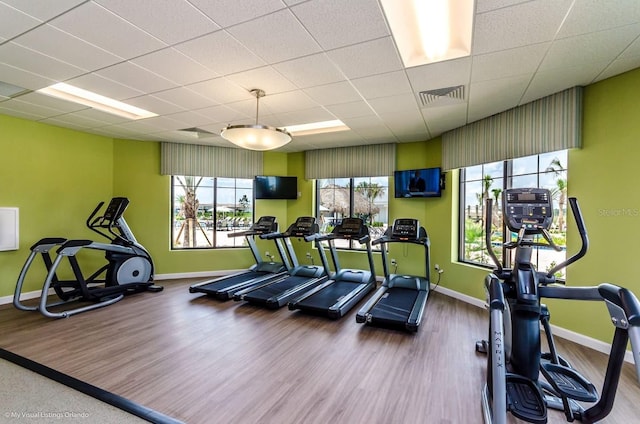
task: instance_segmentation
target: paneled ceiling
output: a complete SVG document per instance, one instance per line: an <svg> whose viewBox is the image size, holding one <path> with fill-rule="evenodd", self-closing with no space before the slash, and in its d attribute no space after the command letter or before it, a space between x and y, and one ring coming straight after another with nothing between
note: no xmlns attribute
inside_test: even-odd
<svg viewBox="0 0 640 424"><path fill-rule="evenodd" d="M0 96L0 113L117 138L192 143L234 147L217 134L228 124L254 124L256 103L249 90L260 87L267 95L260 102L260 124L282 127L311 122L340 119L350 127L349 131L295 137L282 151L296 151L339 146L427 140L457 127L574 86L585 85L640 67L640 0L476 0L471 57L405 69L378 0L0 0L0 94L4 83L26 89L21 94ZM33 92L57 82L64 82L150 110L160 116L133 121ZM418 92L463 85L462 99L436 100L424 106ZM178 130L195 127L213 133L197 138Z"/></svg>

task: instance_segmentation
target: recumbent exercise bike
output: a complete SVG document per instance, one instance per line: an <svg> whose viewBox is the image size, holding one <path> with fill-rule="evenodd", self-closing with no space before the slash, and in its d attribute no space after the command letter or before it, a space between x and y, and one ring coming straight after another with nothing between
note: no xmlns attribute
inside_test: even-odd
<svg viewBox="0 0 640 424"><path fill-rule="evenodd" d="M113 304L128 294L144 291L158 292L164 288L153 284L154 267L150 254L136 239L123 216L129 202L128 198L116 197L110 201L103 215L97 216L105 202L100 202L86 221L87 227L109 240L109 244L80 239L69 240L62 238L43 238L34 244L18 278L12 304L18 309L28 311L39 311L48 318L60 318ZM39 254L42 258L47 271L38 306L27 306L20 301L25 278L34 260ZM83 249L104 251L107 263L88 277L84 276L76 255ZM74 278L65 280L58 278L59 268L64 258L68 258L69 264ZM50 309L72 302L86 302L90 304L66 310L54 311ZM48 296L51 288L61 301L49 302ZM50 251L57 247L57 255L53 261Z"/></svg>
<svg viewBox="0 0 640 424"><path fill-rule="evenodd" d="M492 201L487 201L485 220L485 234L488 253L497 267L485 279L490 315L489 338L476 344L476 350L488 354L487 380L482 392L482 404L485 423L507 423L507 412L524 421L543 424L547 422L547 407L563 411L567 421L596 422L607 416L612 409L625 355L627 343L630 339L637 374L640 380L640 303L631 291L612 284L602 284L592 287L566 287L556 280L554 274L583 257L587 253L588 239L582 216L576 198L568 198L581 237L582 247L576 254L545 272L537 271L531 262L532 248L541 246L561 250L554 243L548 231L552 223L553 207L549 190L536 188L507 189L503 194L503 219L509 231L517 233L517 240L504 243L507 249L515 249L514 262L512 269L504 268L493 250L491 239ZM546 306L539 301L543 298L567 299L605 302L615 329L601 396L598 390L557 353L550 326L550 315ZM549 349L549 353L541 353L540 324L544 329ZM536 236L542 236L548 243L536 242ZM584 403L594 405L585 408Z"/></svg>

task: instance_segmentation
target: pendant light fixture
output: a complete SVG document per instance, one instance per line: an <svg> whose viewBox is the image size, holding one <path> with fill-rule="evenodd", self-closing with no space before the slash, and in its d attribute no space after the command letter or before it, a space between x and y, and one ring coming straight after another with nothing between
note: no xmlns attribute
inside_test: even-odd
<svg viewBox="0 0 640 424"><path fill-rule="evenodd" d="M265 92L260 89L253 89L250 91L256 98L256 120L255 125L230 125L221 131L221 137L240 147L251 150L262 151L276 149L285 145L291 141L291 135L284 129L258 124L259 103L259 99L265 96Z"/></svg>

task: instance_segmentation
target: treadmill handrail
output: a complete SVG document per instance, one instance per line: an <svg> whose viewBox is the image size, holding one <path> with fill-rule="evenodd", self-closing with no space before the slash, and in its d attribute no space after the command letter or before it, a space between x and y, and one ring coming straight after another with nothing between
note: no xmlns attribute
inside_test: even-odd
<svg viewBox="0 0 640 424"><path fill-rule="evenodd" d="M399 238L393 238L385 235L377 239L372 241L372 245L399 242L416 244L426 246L430 246L430 241L428 236L417 239Z"/></svg>

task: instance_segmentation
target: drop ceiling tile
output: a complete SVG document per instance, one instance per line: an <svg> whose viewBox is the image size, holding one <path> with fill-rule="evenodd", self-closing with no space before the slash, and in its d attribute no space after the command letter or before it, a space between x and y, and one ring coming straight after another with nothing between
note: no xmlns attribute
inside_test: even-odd
<svg viewBox="0 0 640 424"><path fill-rule="evenodd" d="M174 46L177 49L191 58L216 72L220 75L227 75L267 65L264 61L232 37L225 31L221 30Z"/></svg>
<svg viewBox="0 0 640 424"><path fill-rule="evenodd" d="M377 114L382 115L388 114L405 113L414 114L419 108L417 101L413 93L406 93L397 95L373 99L369 100L368 102Z"/></svg>
<svg viewBox="0 0 640 424"><path fill-rule="evenodd" d="M35 90L46 87L55 83L55 80L46 78L40 75L17 68L0 62L0 81L1 81L32 90Z"/></svg>
<svg viewBox="0 0 640 424"><path fill-rule="evenodd" d="M145 93L137 89L127 86L113 80L91 73L64 82L80 88L94 92L98 94L118 100L122 100L139 96Z"/></svg>
<svg viewBox="0 0 640 424"><path fill-rule="evenodd" d="M188 0L194 5L214 21L223 27L226 27L250 20L276 11L284 8L286 6L279 0L243 0L241 3L236 0Z"/></svg>
<svg viewBox="0 0 640 424"><path fill-rule="evenodd" d="M574 86L582 86L587 85L593 82L595 78L605 70L610 62L603 62L568 67L564 68L558 68L548 71L540 71L536 73L522 99L522 104L547 96Z"/></svg>
<svg viewBox="0 0 640 424"><path fill-rule="evenodd" d="M68 114L61 115L51 118L47 118L41 121L41 122L53 125L61 126L81 130L85 130L88 128L99 128L105 126L104 122L100 120L89 118L85 116L79 115L75 113L70 113Z"/></svg>
<svg viewBox="0 0 640 424"><path fill-rule="evenodd" d="M531 0L476 0L476 14L484 13L492 10L499 9L512 6L530 1Z"/></svg>
<svg viewBox="0 0 640 424"><path fill-rule="evenodd" d="M130 61L132 63L146 69L171 81L179 85L186 85L213 78L218 76L215 72L190 58L176 49L170 48L166 48L137 58Z"/></svg>
<svg viewBox="0 0 640 424"><path fill-rule="evenodd" d="M345 80L346 78L342 72L329 58L325 53L320 53L278 63L273 65L275 69L300 88L306 88Z"/></svg>
<svg viewBox="0 0 640 424"><path fill-rule="evenodd" d="M9 61L11 66L39 75L45 75L49 78L59 81L63 81L85 73L87 71L37 52L18 45L12 42L8 42L0 46L0 60L5 60Z"/></svg>
<svg viewBox="0 0 640 424"><path fill-rule="evenodd" d="M73 115L80 118L84 118L99 122L100 122L100 125L94 128L110 125L122 123L130 121L128 120L130 119L119 116L103 112L99 110L91 108L87 108L73 113Z"/></svg>
<svg viewBox="0 0 640 424"><path fill-rule="evenodd" d="M33 103L23 101L18 98L14 98L1 103L2 108L7 109L13 110L17 112L28 114L36 116L40 119L57 116L64 113L55 108L47 106L44 106Z"/></svg>
<svg viewBox="0 0 640 424"><path fill-rule="evenodd" d="M604 62L613 60L623 52L640 34L640 24L634 24L634 25L572 37L556 40L550 48L546 56L540 66L540 71L544 71L556 68L562 68L585 64Z"/></svg>
<svg viewBox="0 0 640 424"><path fill-rule="evenodd" d="M497 52L474 56L472 60L471 82L485 81L505 78L523 74L535 72L538 68L546 53L551 45L551 43L540 43L532 45Z"/></svg>
<svg viewBox="0 0 640 424"><path fill-rule="evenodd" d="M316 53L322 50L317 43L289 10L286 9L228 28L229 33L249 49L269 63L284 61L297 57Z"/></svg>
<svg viewBox="0 0 640 424"><path fill-rule="evenodd" d="M380 118L389 129L397 136L401 136L405 134L413 136L416 134L422 134L422 137L427 136L427 129L420 111L416 109L413 113L393 113L381 114Z"/></svg>
<svg viewBox="0 0 640 424"><path fill-rule="evenodd" d="M181 123L170 118L161 116L154 117L136 120L132 120L119 124L114 125L114 127L138 132L142 134L150 134L155 132L159 132L163 130L176 130L181 128Z"/></svg>
<svg viewBox="0 0 640 424"><path fill-rule="evenodd" d="M367 116L375 116L375 113L371 107L367 102L363 101L356 101L358 102L347 103L328 106L326 108L340 120L345 121L345 119L352 118Z"/></svg>
<svg viewBox="0 0 640 424"><path fill-rule="evenodd" d="M31 111L27 111L16 109L12 105L5 101L6 102L0 102L0 114L28 120L37 121L46 118L46 114L44 115Z"/></svg>
<svg viewBox="0 0 640 424"><path fill-rule="evenodd" d="M167 102L178 106L186 110L190 110L199 109L210 106L218 103L201 95L196 91L183 87L179 87L172 89L154 93L153 96Z"/></svg>
<svg viewBox="0 0 640 424"><path fill-rule="evenodd" d="M236 122L242 124L251 124L255 123L255 110L253 113L253 119L248 115L241 113L232 108L222 105L217 105L197 110L196 112L200 115L206 117L211 124L207 124L207 126L202 126L202 128L212 132L218 133L228 124Z"/></svg>
<svg viewBox="0 0 640 424"><path fill-rule="evenodd" d="M35 92L32 92L19 96L20 101L49 108L52 110L57 110L60 114L73 112L85 109L88 107L76 103L53 97Z"/></svg>
<svg viewBox="0 0 640 424"><path fill-rule="evenodd" d="M352 0L345 2L331 1L311 1L292 7L292 11L314 38L325 50L329 50L383 37L390 36L383 13L377 1L373 0Z"/></svg>
<svg viewBox="0 0 640 424"><path fill-rule="evenodd" d="M358 92L349 82L344 81L325 85L307 88L303 90L309 97L318 103L327 106L335 104L356 102L362 100L362 98Z"/></svg>
<svg viewBox="0 0 640 424"><path fill-rule="evenodd" d="M533 72L529 74L493 80L476 82L471 84L469 89L468 114L468 121L472 122L506 110L518 105L533 76Z"/></svg>
<svg viewBox="0 0 640 424"><path fill-rule="evenodd" d="M188 128L197 127L208 124L214 121L214 118L208 117L196 111L183 111L176 113L166 115L167 117L172 119L181 123L183 128Z"/></svg>
<svg viewBox="0 0 640 424"><path fill-rule="evenodd" d="M44 21L48 20L86 1L87 0L60 0L50 1L28 0L2 0L2 2L31 16L39 20Z"/></svg>
<svg viewBox="0 0 640 424"><path fill-rule="evenodd" d="M255 88L260 88L268 95L297 89L297 86L290 81L272 67L268 66L238 73L227 76L228 80L243 88L244 90L249 91Z"/></svg>
<svg viewBox="0 0 640 424"><path fill-rule="evenodd" d="M263 108L263 105L265 114L274 113L272 114L292 112L298 110L308 109L320 106L301 90L286 92L263 97L260 101L260 114L262 114Z"/></svg>
<svg viewBox="0 0 640 424"><path fill-rule="evenodd" d="M93 0L117 15L168 44L175 44L219 29L221 28L195 7L187 1L181 0Z"/></svg>
<svg viewBox="0 0 640 424"><path fill-rule="evenodd" d="M176 87L177 84L162 77L146 69L129 62L124 62L119 64L105 68L97 72L96 75L115 81L127 86L132 87L147 93L151 93L165 90Z"/></svg>
<svg viewBox="0 0 640 424"><path fill-rule="evenodd" d="M86 70L91 71L105 67L122 61L122 59L98 47L88 43L76 37L49 25L42 25L16 39L15 43L22 46Z"/></svg>
<svg viewBox="0 0 640 424"><path fill-rule="evenodd" d="M432 137L435 137L443 133L467 124L467 104L457 104L459 105L454 105L431 108L423 108L422 113L428 128Z"/></svg>
<svg viewBox="0 0 640 424"><path fill-rule="evenodd" d="M558 34L558 38L562 38L599 31L622 26L635 24L640 21L640 3L636 0L582 0L576 2L571 9L571 13L566 18Z"/></svg>
<svg viewBox="0 0 640 424"><path fill-rule="evenodd" d="M614 61L600 74L594 79L594 82L600 81L623 73L640 67L640 55L635 57L627 57L618 59Z"/></svg>
<svg viewBox="0 0 640 424"><path fill-rule="evenodd" d="M87 2L63 15L51 20L50 24L60 29L125 59L136 57L167 46L167 45L104 8L93 2Z"/></svg>
<svg viewBox="0 0 640 424"><path fill-rule="evenodd" d="M468 57L438 63L410 68L407 69L407 74L411 85L415 93L422 91L468 84L471 73L471 65L472 61L470 57Z"/></svg>
<svg viewBox="0 0 640 424"><path fill-rule="evenodd" d="M197 93L201 96L210 99L208 106L220 103L227 103L245 100L253 97L249 92L249 91L234 83L229 79L222 77L212 79L187 86L190 91Z"/></svg>
<svg viewBox="0 0 640 424"><path fill-rule="evenodd" d="M334 50L327 52L329 57L342 71L349 78L356 78L395 71L403 69L402 63L391 37L387 37L376 40L362 43Z"/></svg>
<svg viewBox="0 0 640 424"><path fill-rule="evenodd" d="M365 99L373 99L381 97L385 97L397 94L411 93L412 89L405 71L397 71L393 72L355 79L354 78L351 82Z"/></svg>
<svg viewBox="0 0 640 424"><path fill-rule="evenodd" d="M475 19L472 52L476 54L488 53L526 45L550 41L553 39L561 25L563 20L574 0L539 0L531 2L522 3L476 15Z"/></svg>
<svg viewBox="0 0 640 424"><path fill-rule="evenodd" d="M316 107L314 108L300 110L279 114L280 121L279 126L287 126L332 120L337 118L323 107Z"/></svg>
<svg viewBox="0 0 640 424"><path fill-rule="evenodd" d="M40 24L41 21L31 16L5 4L0 3L0 36L7 39L10 39Z"/></svg>
<svg viewBox="0 0 640 424"><path fill-rule="evenodd" d="M152 95L141 96L127 99L126 103L146 110L154 113L160 115L172 114L177 112L184 111L184 108Z"/></svg>

